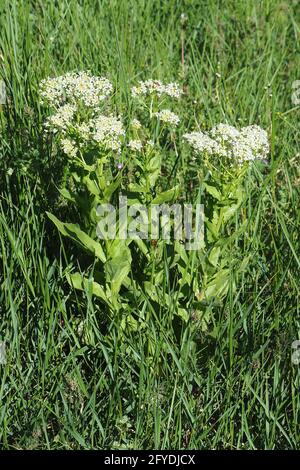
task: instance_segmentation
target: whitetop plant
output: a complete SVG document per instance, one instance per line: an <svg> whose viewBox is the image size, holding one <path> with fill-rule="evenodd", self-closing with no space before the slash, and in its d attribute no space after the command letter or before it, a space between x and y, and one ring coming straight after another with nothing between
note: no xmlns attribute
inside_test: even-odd
<svg viewBox="0 0 300 470"><path fill-rule="evenodd" d="M155 116L161 121L172 126L176 126L179 124L180 120L179 116L168 109L164 109L160 111L155 113L154 116Z"/></svg>
<svg viewBox="0 0 300 470"><path fill-rule="evenodd" d="M137 117L133 117L128 126L124 126L124 117L111 114L109 99L113 91L112 85L107 78L94 76L89 72L73 72L54 78L48 78L42 81L40 87L40 93L43 104L48 104L54 110L45 123L46 132L52 132L58 136L58 140L63 151L70 158L81 158L92 149L98 150L98 158L101 158L102 152L108 153L117 158L116 165L118 169L123 168L119 160L123 149L135 153L143 151L147 152L152 147L145 143L152 141L151 128L151 118L156 117L162 124L160 134L169 127L173 128L179 125L180 120L179 116L169 109L160 109L165 97L178 99L183 94L178 84L172 82L165 84L158 80L149 79L132 88L132 96L139 96L139 105L136 110L138 113L140 104L148 112L148 119L142 116L143 124ZM152 96L150 107L145 101L147 95ZM155 135L155 140L159 139L159 135Z"/></svg>
<svg viewBox="0 0 300 470"><path fill-rule="evenodd" d="M128 144L128 146L131 150L136 151L141 151L143 147L143 143L139 140L130 140Z"/></svg>
<svg viewBox="0 0 300 470"><path fill-rule="evenodd" d="M179 99L183 93L181 89L177 83L164 84L159 80L150 79L145 81L139 81L138 85L131 88L131 93L133 97L138 97L150 95L157 95L158 97L167 96L175 99Z"/></svg>
<svg viewBox="0 0 300 470"><path fill-rule="evenodd" d="M141 81L131 89L133 103L130 109L130 119L115 112L110 99L114 89L107 78L94 76L89 72L80 72L43 80L41 84L41 99L50 106L52 111L46 122L46 132L54 132L54 139L67 157L61 194L80 209L84 207L82 215L83 230L74 224L63 223L50 214L51 218L63 235L70 236L96 257L100 265L102 284L93 283L94 293L113 311L123 308L119 296L120 288L132 290L143 281L129 277L133 259L140 259L144 270L144 289L153 301L157 302L151 283L154 277L159 280L164 274L163 254L165 241L159 240L152 245L147 242L120 239L95 241L95 230L98 206L110 204L125 193L132 204L141 203L148 210L152 204L171 204L184 195L190 200L194 200L195 194L188 189L189 174L197 184L201 181L208 210L206 246L210 256L199 254L196 268L178 241L170 251L172 262L172 276L178 280L178 288L182 293L176 305L176 313L185 319L189 319L184 292L193 289L196 309L200 302L215 299L219 300L226 294L229 283L228 255L226 245L221 250L222 236L226 237L227 223L237 211L245 199L244 178L249 166L248 162L258 159L265 160L269 152L267 132L255 125L238 129L222 122L206 132L199 131L183 133L183 140L191 146L195 155L200 155L202 162L195 162L195 157L188 155L190 165L180 165L181 151L179 134L182 124L180 116L172 110L172 102L176 101L184 94L177 83L165 84L158 80ZM81 289L86 281L78 272L69 278ZM190 265L200 276L189 273ZM170 188L171 177L176 180L176 185ZM170 300L166 297L166 306Z"/></svg>
<svg viewBox="0 0 300 470"><path fill-rule="evenodd" d="M142 125L140 121L137 119L135 118L131 121L131 125L133 129L138 130L142 127Z"/></svg>
<svg viewBox="0 0 300 470"><path fill-rule="evenodd" d="M242 165L246 162L257 160L266 160L268 156L270 148L266 131L256 125L244 127L239 130L233 126L221 123L214 127L209 131L205 133L201 131L183 134L183 137L191 146L197 154L206 154L227 157L232 164Z"/></svg>
<svg viewBox="0 0 300 470"><path fill-rule="evenodd" d="M165 97L179 99L182 95L182 91L177 83L171 83L165 84L159 80L150 79L139 83L131 88L132 98L138 98L137 112L144 109L148 114L148 123L142 113L143 123L137 117L133 117L126 131L122 116L115 116L109 113L104 115L103 101L109 98L113 91L112 85L107 78L94 76L89 72L73 72L54 78L49 78L42 81L40 93L43 101L48 103L54 110L46 122L46 130L59 135L62 150L70 157L75 157L78 153L82 156L86 149L97 148L101 151L111 152L119 159L123 148L135 153L150 149L146 142L153 139L151 132L151 118L155 117L163 124L161 132L168 128L174 129L180 124L180 117L171 110L162 107ZM269 152L269 143L266 131L256 125L244 127L240 129L228 124L220 123L207 132L197 131L183 134L183 139L188 142L196 154L225 158L232 164L242 165L257 159L266 160ZM154 142L159 139L159 135L154 135ZM151 97L150 103L146 101L147 96ZM173 131L170 139L175 140Z"/></svg>
<svg viewBox="0 0 300 470"><path fill-rule="evenodd" d="M100 115L93 119L89 123L89 125L93 130L92 136L93 140L101 145L105 148L120 152L122 143L122 139L125 135L125 131L120 117Z"/></svg>
<svg viewBox="0 0 300 470"><path fill-rule="evenodd" d="M64 139L62 139L61 143L64 153L70 157L76 157L77 153L77 150L76 143L68 138Z"/></svg>
<svg viewBox="0 0 300 470"><path fill-rule="evenodd" d="M46 123L46 127L50 128L54 132L65 132L72 126L75 113L77 109L75 105L68 104L64 104L58 108L54 114L49 117Z"/></svg>
<svg viewBox="0 0 300 470"><path fill-rule="evenodd" d="M198 132L187 133L183 135L183 139L185 139L191 146L195 152L199 154L203 153L207 153L210 155L223 155L224 151L223 147L215 140L211 138L208 134L207 134L200 131Z"/></svg>
<svg viewBox="0 0 300 470"><path fill-rule="evenodd" d="M96 107L112 93L113 89L112 85L107 78L103 77L92 76L90 72L81 71L83 72L73 72L54 78L48 78L42 81L40 93L43 101L55 107L59 107L63 102L81 102L88 107Z"/></svg>

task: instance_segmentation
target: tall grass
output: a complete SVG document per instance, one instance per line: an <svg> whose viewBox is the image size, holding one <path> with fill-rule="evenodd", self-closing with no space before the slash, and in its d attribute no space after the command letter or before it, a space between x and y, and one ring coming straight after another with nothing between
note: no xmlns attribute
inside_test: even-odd
<svg viewBox="0 0 300 470"><path fill-rule="evenodd" d="M158 449L250 449L299 448L300 367L291 361L291 344L300 334L299 295L300 242L299 237L299 110L291 102L292 84L299 76L299 4L289 1L147 0L32 1L2 0L0 7L0 74L6 82L9 100L0 110L1 135L0 256L0 339L6 343L7 363L0 366L0 446L6 449L42 448L55 449L95 448ZM127 112L129 79L153 77L169 80L180 80L184 85L190 105L182 106L181 114L186 126L200 125L206 127L221 121L238 124L259 123L270 131L272 148L271 161L264 175L257 172L248 183L248 200L242 210L248 227L238 245L241 259L248 259L248 268L235 291L230 291L223 306L216 310L213 323L205 333L196 329L193 318L185 327L176 328L169 318L154 311L144 332L121 330L122 318L108 319L87 292L79 295L65 282L65 274L76 261L76 251L65 245L45 218L46 209L54 205L57 212L65 211L55 196L60 164L51 153L51 144L42 137L43 112L37 98L38 82L46 76L77 69L91 69L94 74L108 74L116 87L115 106ZM142 314L153 309L146 295ZM144 347L148 340L154 347L150 356ZM171 296L177 294L165 280Z"/></svg>

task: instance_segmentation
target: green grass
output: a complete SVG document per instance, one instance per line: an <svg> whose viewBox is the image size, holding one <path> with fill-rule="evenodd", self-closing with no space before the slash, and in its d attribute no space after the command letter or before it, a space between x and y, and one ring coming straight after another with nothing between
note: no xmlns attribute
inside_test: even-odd
<svg viewBox="0 0 300 470"><path fill-rule="evenodd" d="M291 362L291 343L300 337L299 293L300 242L299 235L300 220L299 109L291 102L292 82L299 79L300 11L298 1L136 0L29 1L1 0L0 5L0 74L7 84L9 100L0 110L0 182L0 339L6 343L7 364L0 367L0 447L4 449L114 449L293 449L300 448L300 366ZM181 110L184 126L190 128L197 123L204 127L226 121L239 125L258 123L269 130L272 146L271 161L267 171L248 180L248 199L242 211L249 224L238 245L241 258L248 258L248 266L235 291L231 289L222 307L215 309L213 323L207 332L198 331L193 320L179 329L174 327L172 319L154 311L145 296L144 310L153 314L145 332L121 332L121 318L116 317L110 322L88 293L83 294L70 290L64 273L77 262L77 250L60 237L45 216L45 211L54 207L64 221L65 209L57 198L55 184L61 167L41 133L45 111L40 108L37 94L39 81L44 77L79 69L90 69L94 74L107 74L116 87L115 107L127 113L130 81L152 77L184 83L188 102ZM147 355L144 345L149 339L155 346L152 356ZM189 17L183 29L180 18L183 12ZM184 68L182 64L182 45L184 52Z"/></svg>

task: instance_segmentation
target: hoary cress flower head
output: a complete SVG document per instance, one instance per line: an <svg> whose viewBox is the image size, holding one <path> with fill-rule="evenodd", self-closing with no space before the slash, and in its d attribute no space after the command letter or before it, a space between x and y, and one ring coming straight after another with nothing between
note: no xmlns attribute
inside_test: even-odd
<svg viewBox="0 0 300 470"><path fill-rule="evenodd" d="M139 81L138 85L131 87L131 93L134 98L145 96L151 96L155 95L159 97L167 96L171 98L178 99L180 98L183 92L177 83L173 83L164 84L159 80L150 79L145 81Z"/></svg>
<svg viewBox="0 0 300 470"><path fill-rule="evenodd" d="M104 114L104 110L108 107L103 105L113 92L113 86L107 78L94 76L88 72L72 72L53 78L47 78L41 82L40 93L43 103L48 103L54 110L45 123L46 130L56 133L61 137L60 143L63 151L70 157L75 157L78 150L84 150L85 146L93 146L114 153L119 157L124 144L131 152L140 152L144 146L143 141L149 141L141 123L136 117L132 118L126 134L122 118L108 113ZM183 134L183 138L192 148L196 154L203 154L228 158L231 163L241 165L245 162L252 161L256 159L266 160L269 152L269 143L266 131L256 125L247 126L240 129L224 123L220 123L208 131L197 131ZM133 98L157 97L162 100L166 97L178 100L182 95L182 91L177 83L164 83L159 80L150 79L145 81L139 81L137 85L130 88ZM169 109L162 109L158 106L149 117L155 117L164 124L174 128L179 124L180 120L179 116Z"/></svg>
<svg viewBox="0 0 300 470"><path fill-rule="evenodd" d="M180 120L179 116L174 113L168 109L164 109L156 113L153 115L157 117L159 121L161 121L166 124L170 124L172 126L176 126L179 124Z"/></svg>
<svg viewBox="0 0 300 470"><path fill-rule="evenodd" d="M270 150L268 138L266 131L257 125L246 126L239 129L229 125L220 123L207 132L200 131L184 134L183 137L191 146L196 154L206 153L209 155L214 155L222 157L227 157L231 163L241 165L245 162L257 160L266 160Z"/></svg>
<svg viewBox="0 0 300 470"><path fill-rule="evenodd" d="M115 116L102 114L101 109L102 102L109 98L113 90L112 84L107 78L94 76L89 72L73 72L54 78L48 78L42 81L40 87L40 92L43 103L47 103L55 110L46 121L46 129L62 134L61 146L64 152L69 156L76 156L76 144L79 150L86 145L95 145L107 150L112 150L119 154L125 132L121 118ZM76 140L67 138L76 136Z"/></svg>
<svg viewBox="0 0 300 470"><path fill-rule="evenodd" d="M62 103L69 102L78 103L76 102L81 102L88 107L95 107L110 96L113 90L113 86L107 78L94 76L88 71L84 71L80 72L71 72L64 75L52 78L48 78L42 81L40 85L40 94L43 101L55 107L59 107Z"/></svg>
<svg viewBox="0 0 300 470"><path fill-rule="evenodd" d="M103 104L111 95L114 87L106 77L93 76L89 70L80 72L70 72L57 77L44 79L40 85L40 92L42 103L46 103L52 107L53 111L47 120L45 126L47 131L51 131L61 136L60 144L64 153L71 157L75 157L78 150L83 150L85 146L97 146L105 150L114 152L119 156L122 146L128 141L127 148L134 152L141 151L143 144L139 136L140 130L143 135L143 126L137 118L133 118L130 124L130 129L134 132L134 137L130 137L130 130L126 140L124 125L121 117L103 113ZM182 91L177 83L169 83L165 84L158 80L149 79L143 82L141 81L131 90L132 96L156 95L160 97L166 96L170 98L180 99ZM176 114L166 108L156 112L152 115L167 125L177 126L180 120Z"/></svg>

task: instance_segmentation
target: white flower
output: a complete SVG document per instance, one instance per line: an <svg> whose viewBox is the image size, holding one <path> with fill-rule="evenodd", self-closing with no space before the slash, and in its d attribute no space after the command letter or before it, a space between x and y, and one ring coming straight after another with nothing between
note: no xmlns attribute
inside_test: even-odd
<svg viewBox="0 0 300 470"><path fill-rule="evenodd" d="M88 70L87 72L73 72L54 78L48 78L42 81L40 85L40 93L42 98L50 104L56 107L67 101L74 102L80 101L89 107L96 107L100 102L108 97L112 93L113 87L107 78L103 77L92 76Z"/></svg>
<svg viewBox="0 0 300 470"><path fill-rule="evenodd" d="M113 150L119 150L121 146L121 139L125 134L122 122L120 119L114 116L109 116L101 115L92 120L89 122L90 127L94 129L92 136L94 140L98 143L102 145L106 148Z"/></svg>
<svg viewBox="0 0 300 470"><path fill-rule="evenodd" d="M224 155L224 150L220 144L204 133L199 131L200 132L193 132L188 134L184 134L183 137L191 146L196 153L206 152L209 154Z"/></svg>
<svg viewBox="0 0 300 470"><path fill-rule="evenodd" d="M238 137L240 133L238 129L237 129L233 126L226 124L221 123L216 126L212 128L210 132L210 136L219 142L233 141L234 140Z"/></svg>
<svg viewBox="0 0 300 470"><path fill-rule="evenodd" d="M142 126L139 120L138 119L134 119L131 121L131 125L133 129L137 130L141 128Z"/></svg>
<svg viewBox="0 0 300 470"><path fill-rule="evenodd" d="M71 157L75 157L77 153L77 151L76 146L74 141L70 141L72 140L66 138L61 141L61 145L63 150L65 154Z"/></svg>
<svg viewBox="0 0 300 470"><path fill-rule="evenodd" d="M139 81L137 86L131 87L131 93L133 97L137 97L142 95L146 96L147 95L155 94L160 97L164 94L177 99L181 97L182 91L178 84L174 83L164 84L158 80L149 79L145 81Z"/></svg>
<svg viewBox="0 0 300 470"><path fill-rule="evenodd" d="M266 131L256 125L244 127L239 130L232 126L221 123L211 129L210 133L194 132L183 136L197 153L205 152L216 155L225 156L240 164L257 159L265 160L269 152L269 146L268 137Z"/></svg>
<svg viewBox="0 0 300 470"><path fill-rule="evenodd" d="M255 158L260 159L266 159L269 153L270 149L267 132L259 126L255 125L251 125L243 128L241 130L239 139L237 141L238 143L242 143L250 148Z"/></svg>
<svg viewBox="0 0 300 470"><path fill-rule="evenodd" d="M83 123L76 125L75 128L77 131L80 137L84 140L89 140L91 135L90 128L90 127L87 123L83 122Z"/></svg>
<svg viewBox="0 0 300 470"><path fill-rule="evenodd" d="M137 97L137 96L150 94L155 93L159 95L160 96L163 92L163 86L162 81L149 79L149 80L142 82L144 81L139 81L137 86L132 87L131 92L133 97Z"/></svg>
<svg viewBox="0 0 300 470"><path fill-rule="evenodd" d="M241 164L246 161L252 161L258 159L265 160L267 157L270 149L269 146L268 137L266 131L256 125L251 126L243 127L240 132L239 136L233 141L232 146L232 157L238 161Z"/></svg>
<svg viewBox="0 0 300 470"><path fill-rule="evenodd" d="M63 76L54 78L48 78L41 81L40 86L40 94L43 99L50 104L55 106L60 105L64 98L64 87Z"/></svg>
<svg viewBox="0 0 300 470"><path fill-rule="evenodd" d="M69 127L72 125L72 121L75 113L76 111L76 107L72 105L68 104L66 104L57 109L56 113L49 117L46 123L46 126L51 128L55 131L59 130L64 131Z"/></svg>
<svg viewBox="0 0 300 470"><path fill-rule="evenodd" d="M174 113L168 109L164 109L154 114L160 121L167 123L173 126L177 126L179 124L180 120L179 116Z"/></svg>
<svg viewBox="0 0 300 470"><path fill-rule="evenodd" d="M164 93L173 98L178 99L179 99L183 92L177 83L170 83L164 86Z"/></svg>
<svg viewBox="0 0 300 470"><path fill-rule="evenodd" d="M180 18L181 23L184 24L185 24L185 23L188 19L188 17L185 13L181 13Z"/></svg>
<svg viewBox="0 0 300 470"><path fill-rule="evenodd" d="M209 136L218 143L223 150L222 154L230 156L232 152L232 147L239 136L241 132L233 126L226 124L221 123L209 130Z"/></svg>
<svg viewBox="0 0 300 470"><path fill-rule="evenodd" d="M72 96L82 101L86 106L90 107L94 107L98 105L100 101L102 101L108 97L111 93L113 89L112 85L106 78L102 77L91 76L89 73L81 72L72 76L70 81L67 85L66 90L68 95L72 98Z"/></svg>
<svg viewBox="0 0 300 470"><path fill-rule="evenodd" d="M141 141L139 140L131 140L130 142L129 140L128 146L131 150L136 151L141 151L143 147L143 145Z"/></svg>

